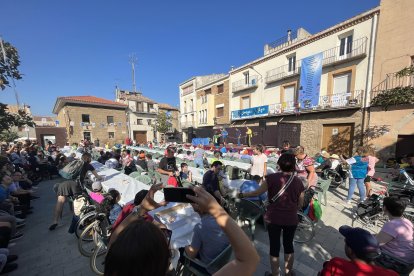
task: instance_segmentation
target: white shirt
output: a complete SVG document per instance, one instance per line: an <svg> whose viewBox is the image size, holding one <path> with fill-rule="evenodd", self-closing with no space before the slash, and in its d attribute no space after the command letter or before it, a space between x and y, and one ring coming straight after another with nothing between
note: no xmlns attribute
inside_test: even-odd
<svg viewBox="0 0 414 276"><path fill-rule="evenodd" d="M250 174L253 176L256 175L260 175L258 176L263 177L264 175L264 164L267 163L267 156L263 153L259 155L253 155L251 159L252 161L252 165Z"/></svg>

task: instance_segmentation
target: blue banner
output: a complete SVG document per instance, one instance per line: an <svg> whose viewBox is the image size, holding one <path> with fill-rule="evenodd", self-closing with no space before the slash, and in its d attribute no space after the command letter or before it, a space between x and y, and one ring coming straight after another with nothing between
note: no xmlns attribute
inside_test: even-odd
<svg viewBox="0 0 414 276"><path fill-rule="evenodd" d="M231 119L233 120L242 119L246 119L250 118L267 116L269 112L269 107L267 104L266 106L262 106L251 108L233 111L232 110L232 114Z"/></svg>
<svg viewBox="0 0 414 276"><path fill-rule="evenodd" d="M301 66L300 79L300 84L298 97L298 101L301 109L308 109L319 105L320 85L321 80L322 68L323 53L319 53L312 56L310 56L302 60Z"/></svg>

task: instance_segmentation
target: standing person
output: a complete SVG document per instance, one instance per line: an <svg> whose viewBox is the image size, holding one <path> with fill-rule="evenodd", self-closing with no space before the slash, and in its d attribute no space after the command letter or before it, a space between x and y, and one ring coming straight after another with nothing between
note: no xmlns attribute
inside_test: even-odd
<svg viewBox="0 0 414 276"><path fill-rule="evenodd" d="M237 127L235 131L237 140L237 144L240 148L241 145L241 141L240 143L241 139L241 132Z"/></svg>
<svg viewBox="0 0 414 276"><path fill-rule="evenodd" d="M213 136L213 142L215 147L218 147L219 145L220 136L221 136L218 132L217 130Z"/></svg>
<svg viewBox="0 0 414 276"><path fill-rule="evenodd" d="M367 156L368 160L368 170L366 178L365 177L364 182L366 189L366 193L368 197L371 195L371 180L375 173L375 165L379 160L375 155L375 150L371 147L368 146L365 151L365 155Z"/></svg>
<svg viewBox="0 0 414 276"><path fill-rule="evenodd" d="M162 173L162 179L163 183L168 183L166 184L176 187L180 186L177 180L178 173L178 169L176 163L176 159L174 156L174 151L173 149L169 147L166 151L167 151L167 155L160 160L159 166L157 170L161 175Z"/></svg>
<svg viewBox="0 0 414 276"><path fill-rule="evenodd" d="M260 144L254 148L253 153L254 153L251 159L251 167L250 172L251 176L259 175L262 178L267 175L267 160L268 162L267 156L262 152L264 151L263 146Z"/></svg>
<svg viewBox="0 0 414 276"><path fill-rule="evenodd" d="M411 221L403 217L404 212L408 202L403 199L399 199L391 197L386 197L383 201L383 208L384 214L388 216L389 220L383 226L376 238L379 243L381 250L383 254L375 260L376 264L391 269L396 269L395 271L403 275L409 275L413 266L409 264L414 264L414 254L413 231L413 225Z"/></svg>
<svg viewBox="0 0 414 276"><path fill-rule="evenodd" d="M278 161L281 172L275 173L268 175L261 185L258 190L251 192L238 194L240 198L259 196L267 191L268 193L268 203L267 210L264 217L268 225L268 231L270 247L270 259L272 275L280 275L279 262L280 240L280 236L283 231L283 237L284 259L285 260L284 271L284 275L293 275L294 249L293 244L293 240L298 223L297 211L301 209L304 201L304 187L302 181L296 176L294 176L296 161L294 155L288 154L283 154ZM277 196L283 188L284 190L278 198Z"/></svg>
<svg viewBox="0 0 414 276"><path fill-rule="evenodd" d="M292 151L290 143L288 140L284 140L286 141L283 141L282 145L282 149L280 153L281 154L287 153L292 154L294 154L293 149Z"/></svg>
<svg viewBox="0 0 414 276"><path fill-rule="evenodd" d="M205 151L202 144L199 144L197 149L194 152L194 163L196 164L196 168L204 168L203 160L205 157Z"/></svg>
<svg viewBox="0 0 414 276"><path fill-rule="evenodd" d="M364 202L366 195L364 181L367 175L368 169L368 157L363 157L364 149L361 145L357 150L356 154L353 158L347 159L347 163L352 166L351 167L349 182L349 188L348 195L345 201L348 205L350 203L355 190L355 187L358 186L360 197L360 202Z"/></svg>
<svg viewBox="0 0 414 276"><path fill-rule="evenodd" d="M225 146L227 142L228 133L227 130L223 127L221 130L222 141Z"/></svg>
<svg viewBox="0 0 414 276"><path fill-rule="evenodd" d="M101 146L100 145L100 143L99 138L96 138L94 142L94 146L97 147Z"/></svg>
<svg viewBox="0 0 414 276"><path fill-rule="evenodd" d="M251 147L251 142L252 136L253 134L252 129L247 126L246 129L246 145L247 143L248 147Z"/></svg>
<svg viewBox="0 0 414 276"><path fill-rule="evenodd" d="M49 228L51 231L56 229L59 220L62 216L63 207L67 197L72 196L78 195L82 193L82 189L76 181L72 180L67 180L63 182L56 184L54 188L56 192L57 196L57 201L54 212L54 216L52 225ZM89 170L95 176L97 180L102 181L103 177L99 176L93 166L90 164L92 160L91 154L88 153L84 153L81 158L84 163L80 171L79 176L80 181L82 184Z"/></svg>
<svg viewBox="0 0 414 276"><path fill-rule="evenodd" d="M315 173L314 163L313 159L306 154L303 146L299 146L294 149L294 154L296 157L296 172L298 176L307 179L308 185L311 186L316 186L318 178L316 172Z"/></svg>
<svg viewBox="0 0 414 276"><path fill-rule="evenodd" d="M211 169L206 172L203 177L202 187L213 196L217 200L218 204L219 202L222 206L225 202L225 200L221 194L219 184L219 179L218 177L223 165L222 162L218 161L214 161L211 166Z"/></svg>

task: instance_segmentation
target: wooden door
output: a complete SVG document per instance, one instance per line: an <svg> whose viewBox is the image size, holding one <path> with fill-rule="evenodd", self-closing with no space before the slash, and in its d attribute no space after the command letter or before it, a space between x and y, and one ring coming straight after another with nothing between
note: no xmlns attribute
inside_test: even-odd
<svg viewBox="0 0 414 276"><path fill-rule="evenodd" d="M143 144L144 144L148 142L147 139L147 132L145 131L135 131L133 132L136 143Z"/></svg>
<svg viewBox="0 0 414 276"><path fill-rule="evenodd" d="M323 125L323 131L322 148L324 148L331 154L338 154L342 153L351 157L352 153L354 133L354 124L333 124L331 125Z"/></svg>

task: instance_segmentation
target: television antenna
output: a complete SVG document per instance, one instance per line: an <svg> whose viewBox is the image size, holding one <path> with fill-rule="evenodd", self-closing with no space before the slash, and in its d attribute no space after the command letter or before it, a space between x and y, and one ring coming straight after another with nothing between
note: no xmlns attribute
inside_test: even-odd
<svg viewBox="0 0 414 276"><path fill-rule="evenodd" d="M132 67L132 78L133 92L136 92L136 88L135 73L135 66L137 63L137 58L135 54L136 53L133 53L129 55L129 61Z"/></svg>

